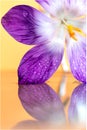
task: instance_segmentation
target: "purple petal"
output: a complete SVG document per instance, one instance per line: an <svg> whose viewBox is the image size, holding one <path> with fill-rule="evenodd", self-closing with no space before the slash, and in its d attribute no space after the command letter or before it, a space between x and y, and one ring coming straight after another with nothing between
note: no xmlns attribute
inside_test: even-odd
<svg viewBox="0 0 87 130"><path fill-rule="evenodd" d="M63 53L63 49L61 52L57 51L53 51L50 49L46 47L48 46L40 45L38 46L37 46L33 48L26 53L22 59L18 69L19 84L27 84L34 83L32 84L42 83L44 82L51 77L53 73L57 70L58 66L59 66L62 59Z"/></svg>
<svg viewBox="0 0 87 130"><path fill-rule="evenodd" d="M85 125L86 123L86 116L85 118L86 112L86 84L80 84L79 86L75 88L72 94L70 103L69 108L68 115L69 113L69 119L71 123L72 124L80 126L81 125Z"/></svg>
<svg viewBox="0 0 87 130"><path fill-rule="evenodd" d="M82 39L81 37L77 37L79 38L77 42L73 40L70 41L68 48L68 55L70 64L71 70L73 74L76 79L82 82L86 82L86 43L85 39Z"/></svg>
<svg viewBox="0 0 87 130"><path fill-rule="evenodd" d="M32 85L22 85L20 86L19 84L19 89L18 94L21 102L24 108L30 115L39 120L43 121L54 122L55 122L56 120L57 124L61 124L65 123L65 115L63 105L60 99L56 93L55 93L53 89L46 84L40 84L34 85L30 84Z"/></svg>
<svg viewBox="0 0 87 130"><path fill-rule="evenodd" d="M34 0L37 2L46 10L51 14L55 16L59 16L59 12L60 13L64 11L64 7L65 9L69 4L70 1L68 0Z"/></svg>
<svg viewBox="0 0 87 130"><path fill-rule="evenodd" d="M3 26L10 35L19 42L26 44L38 44L44 42L42 41L46 42L53 34L54 29L54 25L53 25L52 21L43 14L41 13L37 10L32 7L25 5L18 5L20 6L16 6L10 9L5 15L2 19L2 21L1 21Z"/></svg>
<svg viewBox="0 0 87 130"><path fill-rule="evenodd" d="M57 0L34 0L37 2L45 9L50 13L55 15L57 13L58 5L59 1Z"/></svg>
<svg viewBox="0 0 87 130"><path fill-rule="evenodd" d="M86 9L86 0L34 0L37 2L46 10L51 14L54 16L57 16L58 17L62 15L63 14L65 14L65 16L68 12L68 14L75 17L76 16L85 15Z"/></svg>

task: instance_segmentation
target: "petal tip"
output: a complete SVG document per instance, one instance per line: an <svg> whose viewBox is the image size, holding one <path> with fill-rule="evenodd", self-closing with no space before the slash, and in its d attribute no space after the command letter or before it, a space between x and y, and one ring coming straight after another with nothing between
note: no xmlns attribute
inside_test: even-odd
<svg viewBox="0 0 87 130"><path fill-rule="evenodd" d="M4 28L8 25L8 23L5 16L3 16L1 20L1 23Z"/></svg>

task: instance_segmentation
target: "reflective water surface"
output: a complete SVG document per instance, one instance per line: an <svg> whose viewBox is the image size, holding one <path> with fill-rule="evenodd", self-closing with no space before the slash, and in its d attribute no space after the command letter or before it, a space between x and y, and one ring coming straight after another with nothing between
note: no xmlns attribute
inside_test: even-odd
<svg viewBox="0 0 87 130"><path fill-rule="evenodd" d="M17 130L26 129L53 129L58 129L56 130L67 129L71 130L74 129L78 129L85 130L85 117L86 103L85 98L86 88L85 84L82 84L75 79L72 75L71 73L56 72L47 82L43 84L33 85L18 85L17 80L18 82L17 73L14 71L3 71L5 72L1 72L1 129L14 129L12 130L19 129Z"/></svg>

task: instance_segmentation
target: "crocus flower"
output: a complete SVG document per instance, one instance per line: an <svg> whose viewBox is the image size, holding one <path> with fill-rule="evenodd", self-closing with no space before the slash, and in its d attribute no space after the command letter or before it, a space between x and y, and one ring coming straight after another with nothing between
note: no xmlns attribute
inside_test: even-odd
<svg viewBox="0 0 87 130"><path fill-rule="evenodd" d="M60 125L63 124L65 124L65 117L64 108L62 103L59 97L52 88L48 86L48 85L44 83L45 84L41 84L33 85L35 84L25 85L19 85L19 90L18 92L19 98L25 110L33 117L38 120L43 121L56 123Z"/></svg>
<svg viewBox="0 0 87 130"><path fill-rule="evenodd" d="M69 108L68 114L69 116L69 120L71 124L79 127L79 125L81 129L81 125L83 128L86 124L86 84L80 84L79 86L75 88L72 94L70 103Z"/></svg>
<svg viewBox="0 0 87 130"><path fill-rule="evenodd" d="M12 37L19 42L29 45L36 45L35 47L27 52L22 59L18 69L18 73L19 81L20 84L24 84L33 83L33 84L42 83L50 78L55 71L56 71L62 60L62 59L64 51L65 42L66 44L67 52L70 65L72 73L76 79L82 82L86 82L86 31L85 27L86 23L85 19L86 17L85 13L86 5L86 0L36 0L46 11L43 13L30 6L24 5L19 5L12 8L8 11L2 19L2 24L3 26Z"/></svg>

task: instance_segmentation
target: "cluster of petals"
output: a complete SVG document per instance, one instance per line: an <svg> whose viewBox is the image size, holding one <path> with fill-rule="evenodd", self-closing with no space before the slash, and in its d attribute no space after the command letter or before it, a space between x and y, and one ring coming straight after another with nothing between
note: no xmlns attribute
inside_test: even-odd
<svg viewBox="0 0 87 130"><path fill-rule="evenodd" d="M68 58L70 65L71 71L74 77L78 80L85 83L86 81L86 28L86 16L85 12L86 8L86 0L35 0L44 8L45 12L40 12L40 11L30 6L26 5L18 5L10 9L2 18L1 22L3 26L10 35L16 40L21 43L28 45L35 45L32 49L27 52L22 59L18 68L19 85L20 84L27 84L34 83L32 84L42 83L49 79L57 69L61 63L63 56L65 44L67 46L66 47Z"/></svg>

